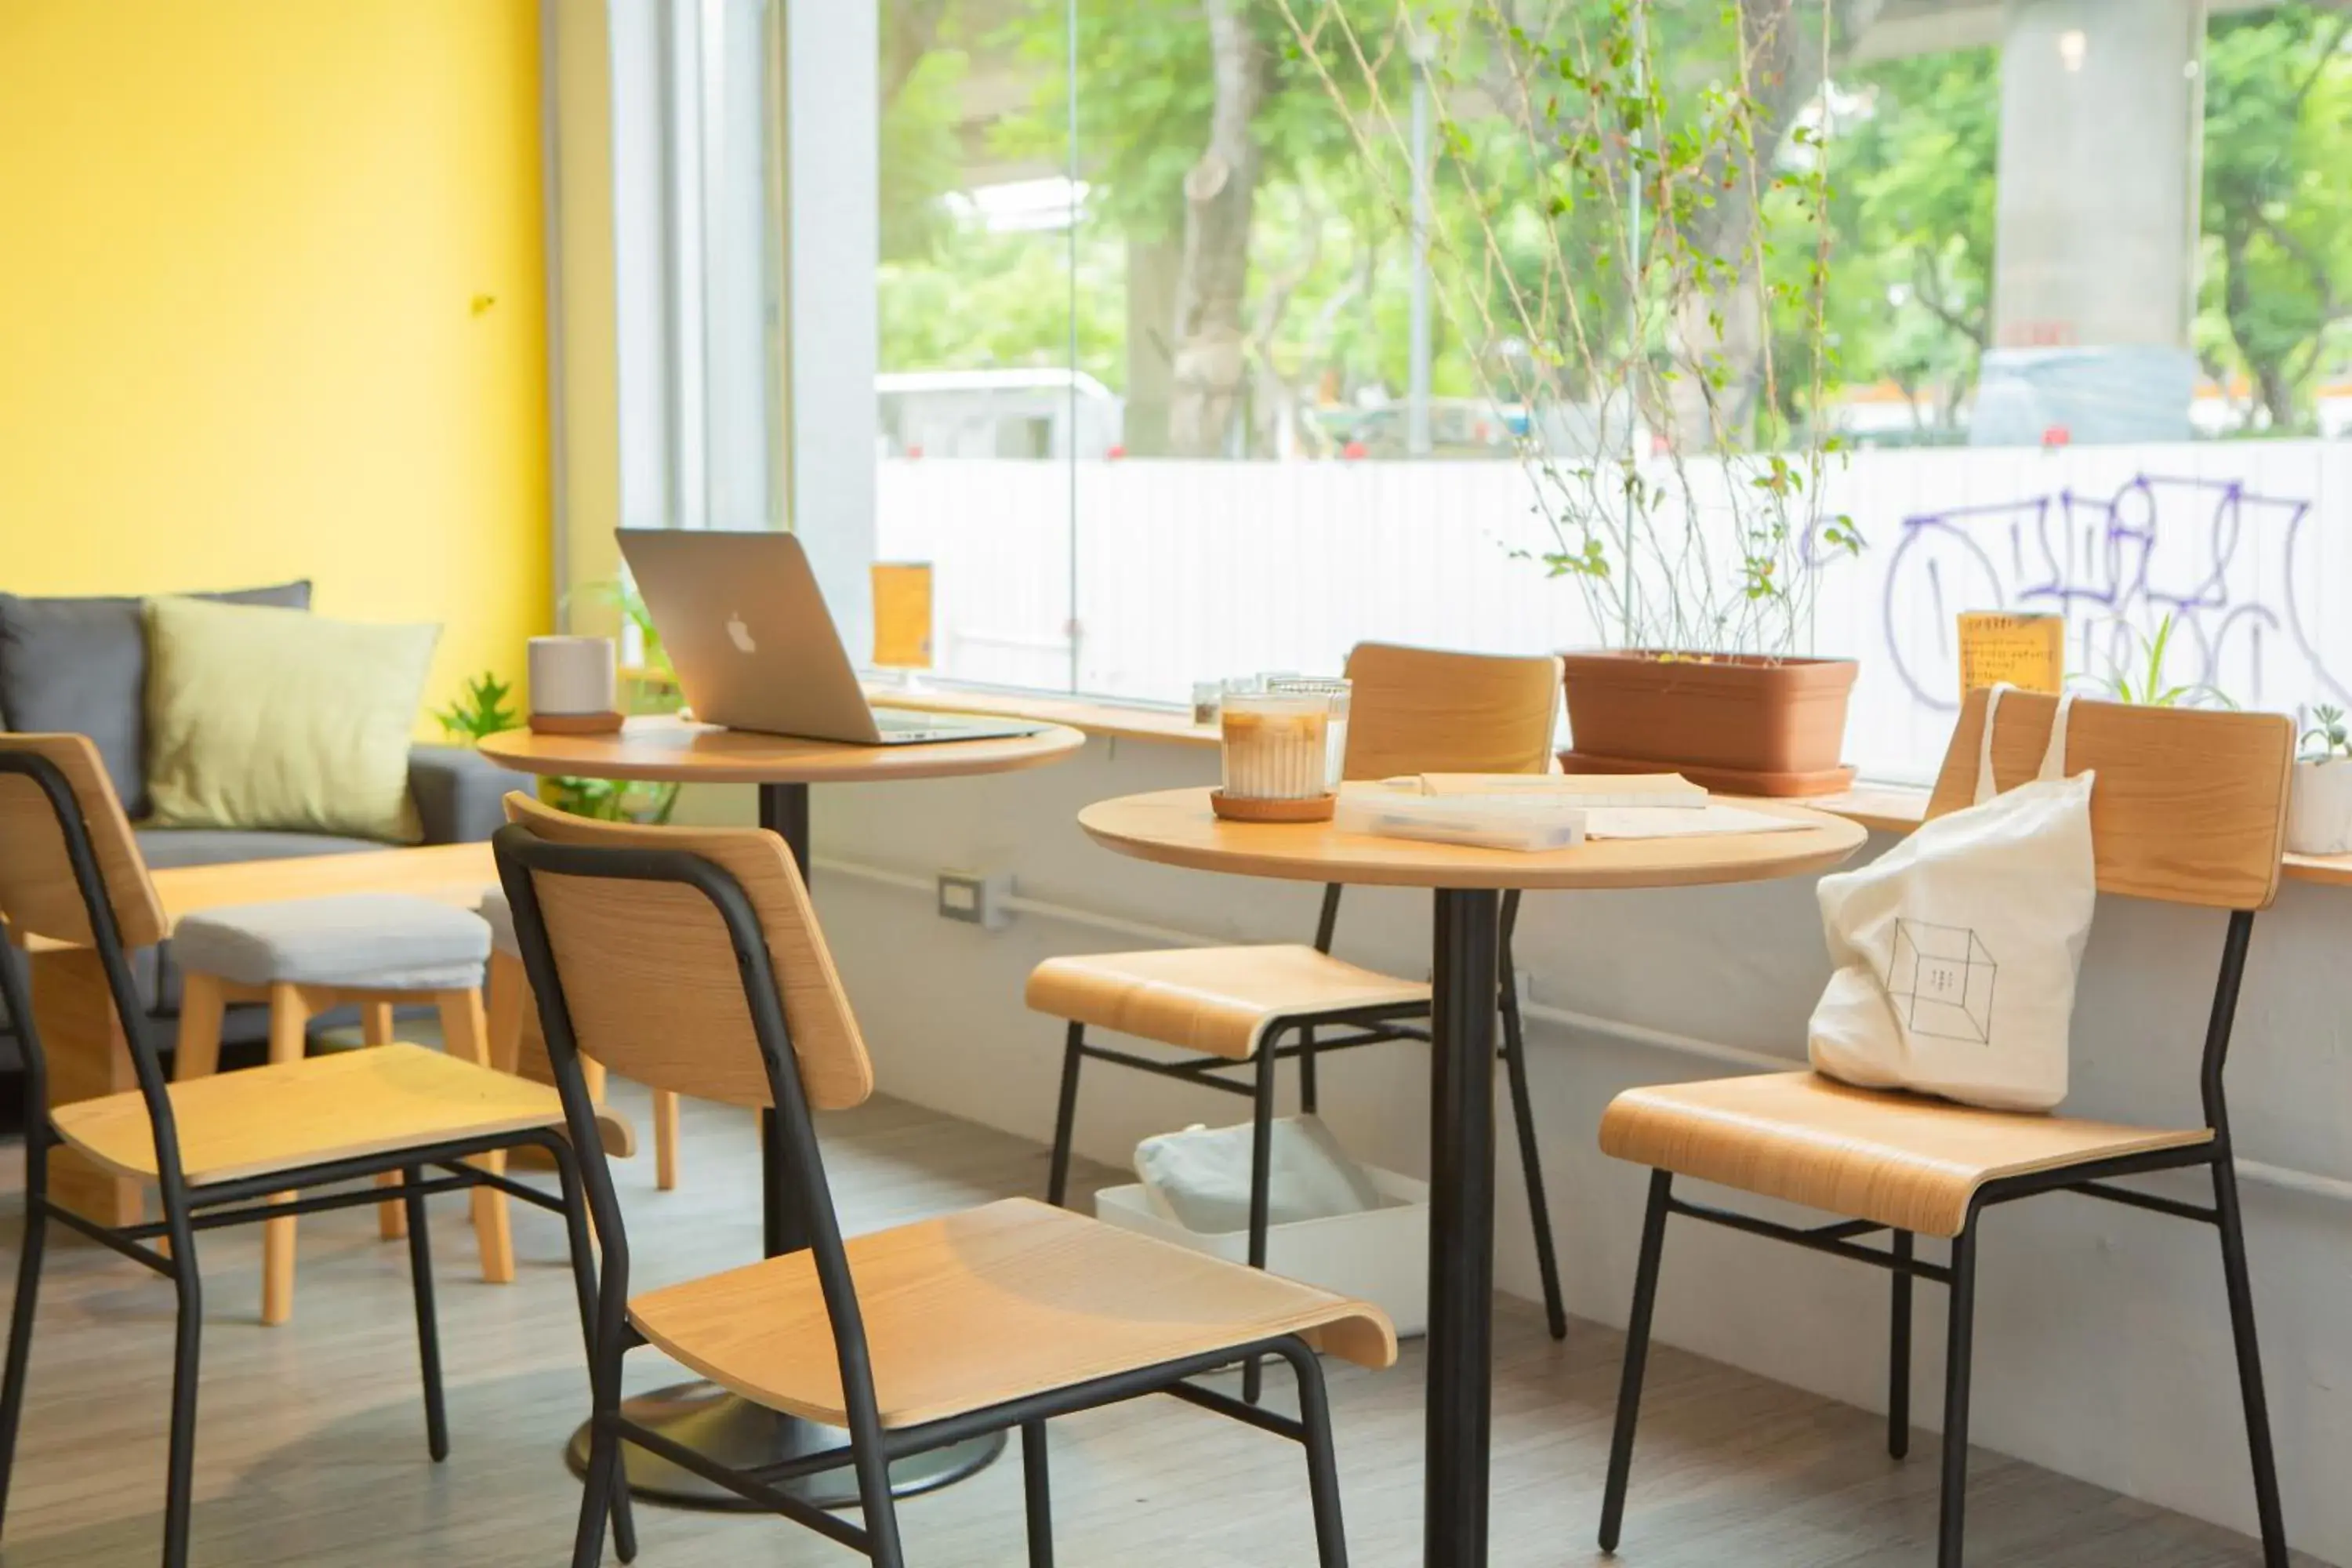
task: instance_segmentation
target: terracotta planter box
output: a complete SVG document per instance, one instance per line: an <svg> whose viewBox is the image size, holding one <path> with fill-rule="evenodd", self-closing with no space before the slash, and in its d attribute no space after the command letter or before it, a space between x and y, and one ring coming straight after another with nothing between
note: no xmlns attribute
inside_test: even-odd
<svg viewBox="0 0 2352 1568"><path fill-rule="evenodd" d="M1833 793L1851 784L1853 771L1841 763L1848 701L1858 666L1851 659L1790 658L1774 661L1750 656L1665 659L1640 652L1585 652L1564 655L1565 688L1573 749L1560 755L1569 772L1677 772L1715 791L1780 796Z"/></svg>

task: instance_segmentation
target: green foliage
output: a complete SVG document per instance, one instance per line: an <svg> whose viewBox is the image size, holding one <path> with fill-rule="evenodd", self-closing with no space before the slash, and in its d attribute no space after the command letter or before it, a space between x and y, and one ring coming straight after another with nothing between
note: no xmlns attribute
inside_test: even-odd
<svg viewBox="0 0 2352 1568"><path fill-rule="evenodd" d="M679 705L672 668L649 610L633 582L625 577L583 584L579 591L593 602L614 608L640 632L645 661L634 679L625 679L625 705L634 713L674 712ZM598 819L666 824L675 807L678 786L675 784L641 783L559 775L541 779L540 798L558 809Z"/></svg>
<svg viewBox="0 0 2352 1568"><path fill-rule="evenodd" d="M943 220L930 254L919 261L885 262L880 271L878 306L883 323L880 368L886 372L1064 366L1068 363L1073 306L1076 310L1078 366L1116 387L1123 378L1123 249L1113 237L1089 227L1080 239L1076 289L1073 292L1069 237L1066 233L991 233L976 223Z"/></svg>
<svg viewBox="0 0 2352 1568"><path fill-rule="evenodd" d="M1715 395L1695 422L1723 427L1685 446L1830 451L1823 426L1849 390L1890 383L1922 403L1923 437L1954 438L1990 340L2000 91L1998 50L1979 48L1852 65L1820 18L1868 12L1843 0L1801 0L1795 85L1742 68L1740 21L1771 12L1762 0L1243 0L1265 54L1264 99L1250 123L1260 161L1249 238L1247 452L1276 452L1276 404L1327 408L1393 402L1406 384L1411 277L1407 19L1436 44L1434 391L1442 397L1596 410L1631 396L1608 426L1615 442L1671 426L1667 381ZM1205 148L1214 93L1202 0L1077 0L1074 130L1065 0L885 0L886 53L902 52L883 118L883 366L901 370L1067 364L1075 318L1077 364L1123 394L1160 333L1157 296L1127 297L1143 252L1181 250L1183 178ZM2210 374L2247 379L2274 433L2311 429L2315 391L2352 353L2352 54L2343 47L2352 15L2293 3L2212 18L2204 73L2204 268L2195 340ZM944 198L966 184L1071 172L1089 188L1079 233L991 233ZM1713 334L1747 332L1738 302L1748 289L1762 306L1761 351L1687 352ZM919 15L929 29L914 55L888 22ZM1807 113L1810 76L1827 68L1826 113ZM1622 477L1580 462L1621 505Z"/></svg>
<svg viewBox="0 0 2352 1568"><path fill-rule="evenodd" d="M583 584L576 591L591 602L616 610L624 621L636 628L641 640L645 670L666 679L673 673L652 615L633 582L625 577Z"/></svg>
<svg viewBox="0 0 2352 1568"><path fill-rule="evenodd" d="M569 814L599 820L662 825L670 822L680 787L677 783L648 783L554 776L542 779L539 793L543 803Z"/></svg>
<svg viewBox="0 0 2352 1568"><path fill-rule="evenodd" d="M2314 426L2313 384L2352 343L2352 17L2292 3L2264 14L2215 18L2207 52L2203 209L2207 252L2197 344L2215 374L2244 374L2276 433L2306 433Z"/></svg>
<svg viewBox="0 0 2352 1568"><path fill-rule="evenodd" d="M940 198L961 186L962 152L954 118L970 57L958 48L933 48L913 60L881 119L878 153L879 249L884 263L934 259L952 228Z"/></svg>
<svg viewBox="0 0 2352 1568"><path fill-rule="evenodd" d="M1832 277L1826 325L1841 353L1839 370L1847 386L1890 381L1909 395L1931 397L1933 426L1951 431L1990 340L2000 84L1998 50L1979 48L1878 62L1839 76L1838 90L1850 96L1830 146L1833 167Z"/></svg>
<svg viewBox="0 0 2352 1568"><path fill-rule="evenodd" d="M2131 633L2138 647L2136 664L2120 660L2095 682L2114 700L2137 705L2165 708L2210 706L2236 709L2236 702L2210 683L2176 684L2167 675L2168 650L2176 626L2172 616L2166 615L2152 636Z"/></svg>
<svg viewBox="0 0 2352 1568"><path fill-rule="evenodd" d="M2322 762L2336 757L2352 758L2352 725L2348 725L2344 710L2331 705L2323 705L2314 709L2314 724L2305 731L2301 739L2306 761Z"/></svg>
<svg viewBox="0 0 2352 1568"><path fill-rule="evenodd" d="M522 721L520 714L507 703L512 688L487 670L467 682L459 698L433 715L446 736L466 745L478 744L483 738L519 727Z"/></svg>

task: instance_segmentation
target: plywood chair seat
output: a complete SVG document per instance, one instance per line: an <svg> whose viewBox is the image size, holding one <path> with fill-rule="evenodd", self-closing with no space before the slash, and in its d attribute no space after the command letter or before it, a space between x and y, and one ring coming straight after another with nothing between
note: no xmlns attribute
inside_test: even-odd
<svg viewBox="0 0 2352 1568"><path fill-rule="evenodd" d="M1432 991L1426 984L1402 980L1346 962L1304 943L1281 945L1170 949L1052 958L1033 970L1025 990L1028 1007L1058 1017L1240 1062L1253 1058L1267 1036L1287 1021L1351 1012L1392 1009L1403 1014L1428 1008Z"/></svg>
<svg viewBox="0 0 2352 1568"><path fill-rule="evenodd" d="M362 1051L334 1054L173 1083L169 1089L185 1178L192 1186L273 1173L328 1162L562 1124L564 1113L556 1090L417 1046L395 1042ZM118 1174L152 1181L158 1170L151 1125L140 1093L130 1091L56 1107L52 1121L67 1142Z"/></svg>
<svg viewBox="0 0 2352 1568"><path fill-rule="evenodd" d="M1383 1368L1395 1360L1394 1330L1379 1309L1264 1272L1204 1257L1026 1199L1013 1199L851 1239L845 1245L870 1351L882 1425L900 1428L1283 1334L1313 1332L1324 1351L1365 1366ZM635 1297L630 1320L650 1343L720 1385L768 1407L839 1426L846 1422L838 1360L811 1255L806 1250Z"/></svg>
<svg viewBox="0 0 2352 1568"><path fill-rule="evenodd" d="M1604 1152L1623 1160L1919 1234L1950 1238L1963 1230L1974 1194L1990 1181L2211 1141L2210 1129L2153 1129L2078 1119L1984 1110L1917 1095L1860 1089L1807 1071L1641 1088L1619 1095L1604 1113L1600 1137Z"/></svg>

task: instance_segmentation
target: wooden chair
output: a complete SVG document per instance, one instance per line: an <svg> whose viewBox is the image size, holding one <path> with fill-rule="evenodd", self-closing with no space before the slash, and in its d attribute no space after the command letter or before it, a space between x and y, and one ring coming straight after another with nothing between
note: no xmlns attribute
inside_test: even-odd
<svg viewBox="0 0 2352 1568"><path fill-rule="evenodd" d="M1804 1071L1640 1089L1620 1095L1604 1114L1600 1140L1606 1153L1653 1167L1599 1540L1614 1552L1620 1533L1664 1230L1669 1215L1701 1219L1885 1268L1893 1275L1887 1449L1900 1458L1908 1447L1912 1280L1942 1282L1950 1295L1937 1561L1940 1568L1962 1564L1978 1219L1983 1209L2046 1192L2074 1192L2217 1227L2235 1342L2266 1568L2288 1564L2257 1344L2222 1075L2254 916L2276 894L2294 731L2284 715L2176 710L2078 700L2067 736L2068 772L2095 772L2092 810L2100 892L2230 912L2200 1070L2201 1125L2158 1129L1980 1110L1921 1097L1854 1089ZM2055 700L2005 693L1993 744L1996 779L2003 789L2032 776L2048 741ZM1693 1203L1672 1192L1677 1174L1848 1216L1806 1229ZM1930 817L1970 805L1984 721L1985 694L1968 700L1932 795ZM2208 1170L2214 1197L2207 1206L2112 1184L2116 1178L2183 1167ZM1917 1258L1916 1237L1948 1239L1948 1264ZM1884 1250L1857 1241L1881 1231L1891 1234Z"/></svg>
<svg viewBox="0 0 2352 1568"><path fill-rule="evenodd" d="M1427 982L1387 976L1331 956L1342 888L1327 886L1314 944L1155 950L1050 958L1032 973L1025 994L1029 1007L1067 1021L1047 1199L1065 1204L1080 1071L1088 1058L1175 1078L1252 1098L1254 1135L1248 1261L1262 1268L1266 1261L1267 1181L1277 1063L1297 1061L1301 1110L1316 1110L1320 1055L1397 1038L1427 1041L1431 991ZM1350 653L1351 710L1343 773L1351 781L1433 773L1542 773L1551 771L1561 675L1559 660L1546 658L1497 658L1364 643ZM1501 1056L1506 1068L1551 1336L1565 1338L1566 1321L1540 1166L1511 947L1520 895L1511 890L1502 900ZM1088 1043L1089 1026L1142 1037L1189 1053L1170 1062ZM1245 1377L1245 1398L1257 1399L1255 1367ZM1229 1075L1255 1063L1248 1079Z"/></svg>
<svg viewBox="0 0 2352 1568"><path fill-rule="evenodd" d="M338 1006L357 1005L362 1013L363 1043L373 1048L394 1042L394 1006L430 1004L437 1011L445 1051L461 1061L491 1066L481 986L490 941L488 926L467 910L413 895L366 893L217 909L189 916L174 929L174 958L184 974L174 1073L184 1084L216 1071L226 1006L234 1002L266 1002L269 1010L268 1062L278 1065L303 1059L310 1020ZM287 1217L265 1225L262 1322L275 1327L291 1320L295 1276L296 1221ZM485 1184L471 1194L482 1277L488 1283L511 1283L514 1265L507 1200L502 1193ZM380 1205L380 1232L386 1240L404 1236L405 1205L395 1200ZM503 1173L503 1153L482 1161L492 1173ZM378 1184L397 1184L399 1174L387 1172Z"/></svg>
<svg viewBox="0 0 2352 1568"><path fill-rule="evenodd" d="M1345 1552L1324 1383L1311 1342L1362 1365L1387 1366L1394 1358L1394 1331L1378 1309L1017 1199L843 1241L811 1113L861 1103L873 1087L867 1055L784 840L769 830L634 826L566 817L518 793L494 847L568 1117L583 1134L593 1108L579 1065L583 1051L640 1082L773 1112L782 1172L778 1194L809 1240L805 1248L629 1299L629 1243L602 1155L584 1162L589 1201L604 1254L593 1373L595 1415L574 1568L597 1563L624 1441L639 1445L892 1568L904 1563L887 1468L892 1460L984 1433L1021 1428L1032 1568L1052 1563L1045 1424L1054 1416L1161 1392L1293 1438L1307 1447L1310 1493L1324 1568L1339 1568ZM626 1418L619 1406L622 1355L649 1342L723 1387L769 1408L847 1428L845 1445L792 1463L793 1475L853 1468L863 1513L856 1525L778 1491L775 1473L734 1471ZM1185 1380L1257 1353L1282 1356L1297 1369L1303 1403L1297 1421L1253 1409Z"/></svg>
<svg viewBox="0 0 2352 1568"><path fill-rule="evenodd" d="M5 1520L47 1229L54 1220L172 1279L178 1294L163 1561L170 1568L187 1563L202 1305L197 1233L379 1201L379 1191L347 1184L397 1172L393 1196L405 1207L430 1456L437 1462L448 1452L425 1200L429 1194L492 1185L566 1216L586 1329L594 1272L576 1163L559 1131L564 1110L555 1092L443 1053L399 1044L167 1084L129 964L129 950L162 940L167 921L94 746L83 735L0 735L0 911L15 942L40 938L96 949L126 1041L137 1089L52 1108L35 1015L16 964L0 953L0 994L25 1048L26 1217L0 1396L0 1521ZM62 1142L115 1174L157 1186L163 1219L118 1228L86 1218L47 1196L49 1154ZM547 1148L563 1175L561 1201L462 1162L526 1143ZM278 1204L272 1194L328 1186L339 1187Z"/></svg>
<svg viewBox="0 0 2352 1568"><path fill-rule="evenodd" d="M502 890L492 890L482 901L478 911L490 928L491 948L485 992L491 1066L551 1086L555 1081L514 934L511 911ZM674 1191L678 1180L680 1105L677 1094L658 1089L651 1094L657 1191ZM593 1100L603 1106L606 1074L602 1064L583 1058L581 1068ZM632 1149L615 1146L610 1118L604 1141L608 1152L625 1158Z"/></svg>

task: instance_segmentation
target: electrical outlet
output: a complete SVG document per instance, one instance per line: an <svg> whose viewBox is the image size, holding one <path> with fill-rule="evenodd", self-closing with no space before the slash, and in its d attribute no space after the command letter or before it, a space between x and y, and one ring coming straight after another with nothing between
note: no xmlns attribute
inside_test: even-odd
<svg viewBox="0 0 2352 1568"><path fill-rule="evenodd" d="M1000 930L1011 923L1012 912L1007 904L1013 894L1013 879L1010 872L940 871L937 878L937 911L940 918L980 925L987 930Z"/></svg>

